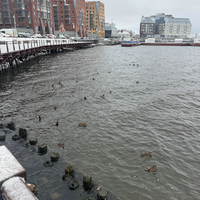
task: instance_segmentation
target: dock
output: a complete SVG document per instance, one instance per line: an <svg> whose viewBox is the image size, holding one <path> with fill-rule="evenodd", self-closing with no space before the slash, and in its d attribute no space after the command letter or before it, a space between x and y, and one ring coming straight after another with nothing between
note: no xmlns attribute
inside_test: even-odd
<svg viewBox="0 0 200 200"><path fill-rule="evenodd" d="M43 54L48 54L61 52L70 49L80 49L89 47L92 43L90 42L81 41L77 42L72 41L69 39L57 39L35 38L24 38L26 39L20 38L1 38L0 41L0 73L7 69L7 68L14 67L18 66L25 61L25 62L31 57L36 58L38 55Z"/></svg>

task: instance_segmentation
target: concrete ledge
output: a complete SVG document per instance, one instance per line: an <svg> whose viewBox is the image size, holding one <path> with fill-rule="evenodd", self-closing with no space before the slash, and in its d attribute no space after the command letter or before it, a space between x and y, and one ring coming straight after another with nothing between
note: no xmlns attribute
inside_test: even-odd
<svg viewBox="0 0 200 200"><path fill-rule="evenodd" d="M0 146L0 187L4 181L12 177L17 176L24 178L26 181L27 179L27 175L25 170L22 166L12 154L6 147L6 146L2 145L4 146Z"/></svg>
<svg viewBox="0 0 200 200"><path fill-rule="evenodd" d="M28 188L25 184L23 178L19 177L14 177L9 179L3 183L1 189L3 193L2 196L4 200L38 200L35 196Z"/></svg>

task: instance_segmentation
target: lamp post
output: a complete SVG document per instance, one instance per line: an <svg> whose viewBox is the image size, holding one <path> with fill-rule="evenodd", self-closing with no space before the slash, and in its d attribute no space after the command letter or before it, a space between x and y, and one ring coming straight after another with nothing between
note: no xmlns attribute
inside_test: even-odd
<svg viewBox="0 0 200 200"><path fill-rule="evenodd" d="M15 12L17 11L14 11L13 17L14 21L14 26L16 32L16 19ZM14 36L14 30L13 32L13 38Z"/></svg>

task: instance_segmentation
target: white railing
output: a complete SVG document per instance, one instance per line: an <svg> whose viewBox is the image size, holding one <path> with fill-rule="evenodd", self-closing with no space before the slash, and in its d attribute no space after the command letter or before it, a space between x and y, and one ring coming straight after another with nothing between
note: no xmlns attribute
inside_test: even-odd
<svg viewBox="0 0 200 200"><path fill-rule="evenodd" d="M70 39L57 39L39 38L0 38L0 54L3 53L14 52L19 50L28 49L36 47L48 46L63 44L85 43L85 41L75 42Z"/></svg>

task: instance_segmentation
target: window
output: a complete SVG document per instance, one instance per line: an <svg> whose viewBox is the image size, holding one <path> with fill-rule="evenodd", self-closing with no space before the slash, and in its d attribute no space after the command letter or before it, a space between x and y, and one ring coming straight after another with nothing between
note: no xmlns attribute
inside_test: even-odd
<svg viewBox="0 0 200 200"><path fill-rule="evenodd" d="M34 14L35 15L36 15L35 11Z"/></svg>
<svg viewBox="0 0 200 200"><path fill-rule="evenodd" d="M37 22L37 19L35 19L35 22Z"/></svg>

